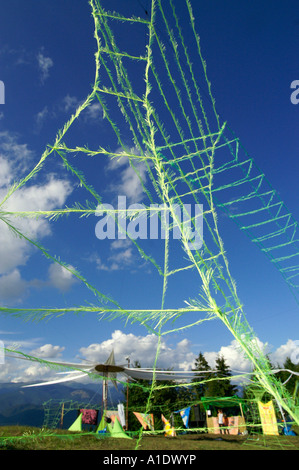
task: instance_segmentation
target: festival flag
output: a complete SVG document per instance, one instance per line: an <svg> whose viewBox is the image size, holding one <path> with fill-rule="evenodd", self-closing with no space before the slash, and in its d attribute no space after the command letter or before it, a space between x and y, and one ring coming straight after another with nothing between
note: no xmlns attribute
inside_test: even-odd
<svg viewBox="0 0 299 470"><path fill-rule="evenodd" d="M98 411L93 409L80 409L80 413L82 414L82 424L96 425L97 423L98 415Z"/></svg>
<svg viewBox="0 0 299 470"><path fill-rule="evenodd" d="M82 413L80 413L76 420L74 422L68 429L70 431L80 431L78 432L82 431Z"/></svg>
<svg viewBox="0 0 299 470"><path fill-rule="evenodd" d="M133 412L134 414L145 430L149 428L150 430L154 430L154 419L153 414L147 414L135 412Z"/></svg>
<svg viewBox="0 0 299 470"><path fill-rule="evenodd" d="M168 436L172 437L176 436L175 430L171 425L169 421L169 420L166 419L162 413L161 418L164 424L164 429L166 438Z"/></svg>
<svg viewBox="0 0 299 470"><path fill-rule="evenodd" d="M119 403L118 406L118 416L121 424L124 428L126 425L125 414L124 409L124 405Z"/></svg>
<svg viewBox="0 0 299 470"><path fill-rule="evenodd" d="M265 435L279 435L276 416L272 400L270 400L270 401L266 403L258 402L258 406L261 419L262 428Z"/></svg>
<svg viewBox="0 0 299 470"><path fill-rule="evenodd" d="M191 407L187 407L187 408L179 410L178 412L180 413L181 417L186 428L189 428L188 424L190 413Z"/></svg>

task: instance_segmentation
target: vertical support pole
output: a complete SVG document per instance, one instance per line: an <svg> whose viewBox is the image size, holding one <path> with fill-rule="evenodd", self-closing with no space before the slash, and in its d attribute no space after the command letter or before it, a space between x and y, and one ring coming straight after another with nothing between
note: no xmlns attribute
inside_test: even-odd
<svg viewBox="0 0 299 470"><path fill-rule="evenodd" d="M103 380L103 384L102 401L102 410L103 416L105 416L107 409L107 389L108 375L106 374L104 374Z"/></svg>
<svg viewBox="0 0 299 470"><path fill-rule="evenodd" d="M129 377L127 380L127 385L126 402L126 428L127 432L129 430L128 421L129 397ZM130 366L130 357L126 358L128 362L128 369Z"/></svg>
<svg viewBox="0 0 299 470"><path fill-rule="evenodd" d="M60 427L63 428L64 411L64 403L63 401L61 413Z"/></svg>

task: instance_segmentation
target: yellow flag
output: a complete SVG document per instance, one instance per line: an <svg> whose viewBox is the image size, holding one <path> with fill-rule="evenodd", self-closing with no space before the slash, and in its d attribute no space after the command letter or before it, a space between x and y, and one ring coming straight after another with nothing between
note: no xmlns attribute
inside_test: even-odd
<svg viewBox="0 0 299 470"><path fill-rule="evenodd" d="M265 435L279 435L278 430L277 421L273 404L272 400L267 403L258 402L259 411L261 419L262 428Z"/></svg>
<svg viewBox="0 0 299 470"><path fill-rule="evenodd" d="M169 436L173 437L177 435L176 434L175 430L171 425L169 421L165 418L163 414L161 416L162 422L163 420L164 426L165 436Z"/></svg>

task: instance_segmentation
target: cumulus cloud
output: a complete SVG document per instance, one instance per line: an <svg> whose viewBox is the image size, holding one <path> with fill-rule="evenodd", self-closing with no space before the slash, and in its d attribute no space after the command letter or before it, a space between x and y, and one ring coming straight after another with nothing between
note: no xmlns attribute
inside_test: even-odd
<svg viewBox="0 0 299 470"><path fill-rule="evenodd" d="M26 284L21 278L20 267L26 265L33 250L32 245L23 238L18 237L5 222L0 221L0 276L0 288L4 293L2 299L12 296L13 292L20 295L25 292ZM22 212L38 210L51 210L62 206L72 191L70 183L65 179L59 178L52 174L48 176L44 184L30 183L20 188L8 198L2 206L2 209L8 212ZM13 181L18 181L30 170L34 156L26 144L19 144L17 136L3 131L0 135L0 201L6 196ZM40 239L51 235L51 227L48 221L42 218L15 217L7 214L7 220L23 234L32 239Z"/></svg>
<svg viewBox="0 0 299 470"><path fill-rule="evenodd" d="M51 344L46 344L42 346L31 351L31 354L36 357L46 359L56 359L61 357L62 353L65 349L65 347L55 346Z"/></svg>
<svg viewBox="0 0 299 470"><path fill-rule="evenodd" d="M80 354L90 362L105 362L113 349L117 364L127 364L126 357L130 357L131 364L136 361L140 362L142 367L152 367L155 360L158 346L158 337L152 333L145 336L137 335L132 333L126 334L120 330L116 330L112 333L111 338L101 343L95 343L80 349ZM190 349L190 342L186 339L178 343L175 348L168 346L166 341L162 340L159 351L159 356L157 366L162 369L173 368L180 369L189 368L193 362L194 356Z"/></svg>
<svg viewBox="0 0 299 470"><path fill-rule="evenodd" d="M130 357L132 367L137 360L144 367L152 367L155 361L158 344L158 338L155 334L139 335L132 333L125 333L120 330L115 330L108 339L98 343L94 343L81 347L78 352L79 359L75 357L70 362L80 362L82 358L90 363L104 363L108 358L113 349L117 365L127 365L127 357ZM160 345L157 367L163 369L190 370L194 367L196 358L199 352L194 355L192 342L185 338L175 343L169 344L163 339ZM55 372L41 366L37 363L33 363L24 368L24 364L14 360L12 365L8 360L0 369L0 381L27 382L46 380L55 377ZM232 372L239 371L245 374L252 371L251 364L243 356L237 343L234 339L229 345L223 346L217 351L201 351L212 369L214 367L217 356L223 355ZM63 361L63 355L66 350L64 346L45 344L30 350L29 354L45 359ZM298 359L298 341L288 340L285 344L278 347L271 353L270 358L276 358L281 366L285 359L295 352ZM266 346L260 343L261 348Z"/></svg>
<svg viewBox="0 0 299 470"><path fill-rule="evenodd" d="M15 383L26 382L32 383L38 381L48 380L53 378L57 378L57 372L37 362L30 362L17 359L13 359L9 356L5 356L4 365L1 365L0 372L0 382L8 382ZM61 361L62 354L66 347L49 344L45 344L28 351L28 355L42 359L52 361ZM23 350L28 348L38 341L38 339L34 339L30 341L21 341L21 344L18 344L18 350ZM13 345L6 344L6 348L15 349Z"/></svg>
<svg viewBox="0 0 299 470"><path fill-rule="evenodd" d="M9 302L14 299L21 299L23 295L24 295L26 291L27 285L26 281L22 279L21 275L18 269L13 269L12 271L5 275L0 276L0 297L2 301Z"/></svg>
<svg viewBox="0 0 299 470"><path fill-rule="evenodd" d="M49 285L53 286L63 292L68 291L77 280L71 272L74 268L70 265L68 267L70 270L56 263L50 265L49 270Z"/></svg>
<svg viewBox="0 0 299 470"><path fill-rule="evenodd" d="M249 360L245 357L236 340L233 340L230 344L226 346L222 346L218 351L208 351L204 353L205 357L209 364L211 368L214 368L217 357L222 356L224 357L226 362L231 369L237 371L245 372L249 372L252 368Z"/></svg>
<svg viewBox="0 0 299 470"><path fill-rule="evenodd" d="M48 380L53 377L53 373L46 367L38 363L33 363L28 366L29 367L23 368L19 365L11 377L11 383L19 383L26 382L32 383L38 380ZM17 376L16 371L18 374Z"/></svg>
<svg viewBox="0 0 299 470"><path fill-rule="evenodd" d="M89 345L80 349L80 354L92 362L102 362L106 360L113 348L116 359L119 363L126 363L125 358L130 355L131 361L139 361L143 367L151 367L155 360L158 342L157 336L153 334L142 336L135 335L132 333L127 334L119 330L112 332L111 338L103 342ZM157 366L161 368L172 368L176 369L189 370L194 367L196 357L200 351L196 355L193 351L192 343L189 339L185 338L175 344L169 345L166 340L162 340ZM214 368L217 357L223 356L227 364L233 372L240 372L246 374L252 372L252 366L249 360L245 356L236 340L232 340L230 344L221 347L216 351L201 351L212 369ZM286 358L293 354L298 356L298 342L289 339L286 344L272 351L268 345L263 343L257 338L258 347L266 354L269 354L271 360L276 364L282 365Z"/></svg>
<svg viewBox="0 0 299 470"><path fill-rule="evenodd" d="M299 341L297 340L288 339L287 343L283 345L282 345L273 352L271 357L275 365L281 366L288 356L291 359L293 363L298 364L299 364Z"/></svg>
<svg viewBox="0 0 299 470"><path fill-rule="evenodd" d="M61 206L71 192L71 185L65 180L59 180L53 176L44 184L21 188L9 198L3 207L7 211L18 212L38 210L50 210ZM32 250L32 248L26 240L16 237L5 223L1 222L0 241L0 260L1 258L0 275L19 266L25 265ZM45 219L22 218L14 219L10 218L13 225L17 227L19 231L34 239L42 238L51 234L51 230L49 222ZM0 194L3 196L9 188L1 187Z"/></svg>
<svg viewBox="0 0 299 470"><path fill-rule="evenodd" d="M9 185L19 174L23 172L27 169L29 164L32 160L34 156L33 150L30 150L27 144L22 144L18 142L18 137L16 134L6 131L2 131L0 134L0 154L1 158L0 160L1 164L0 179L0 188ZM1 174L4 169L5 173Z"/></svg>

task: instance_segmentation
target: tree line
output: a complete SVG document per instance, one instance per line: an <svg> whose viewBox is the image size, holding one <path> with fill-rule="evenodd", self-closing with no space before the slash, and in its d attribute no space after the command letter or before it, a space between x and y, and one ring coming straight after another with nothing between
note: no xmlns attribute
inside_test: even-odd
<svg viewBox="0 0 299 470"><path fill-rule="evenodd" d="M154 415L155 429L163 429L163 424L161 420L162 413L167 418L170 414L192 405L199 404L202 397L229 397L237 395L241 398L249 397L247 387L239 388L232 382L232 372L225 359L222 355L218 355L215 362L215 366L212 370L204 355L200 352L195 361L192 371L203 371L199 379L195 379L187 386L183 384L178 384L170 380L157 382L155 387L151 392L151 382L146 380L137 380L128 382L129 391L128 395L129 423L129 429L133 430L140 427L133 413L134 411L144 413L145 411ZM299 383L298 376L294 375L290 378L290 372L283 371L276 374L276 378L283 383L290 394L296 399L294 395L299 389ZM279 369L287 369L295 372L299 372L299 364L294 364L288 357L282 366L278 366ZM124 388L124 397L123 404L127 409L127 392ZM133 367L141 367L140 361L136 361Z"/></svg>

